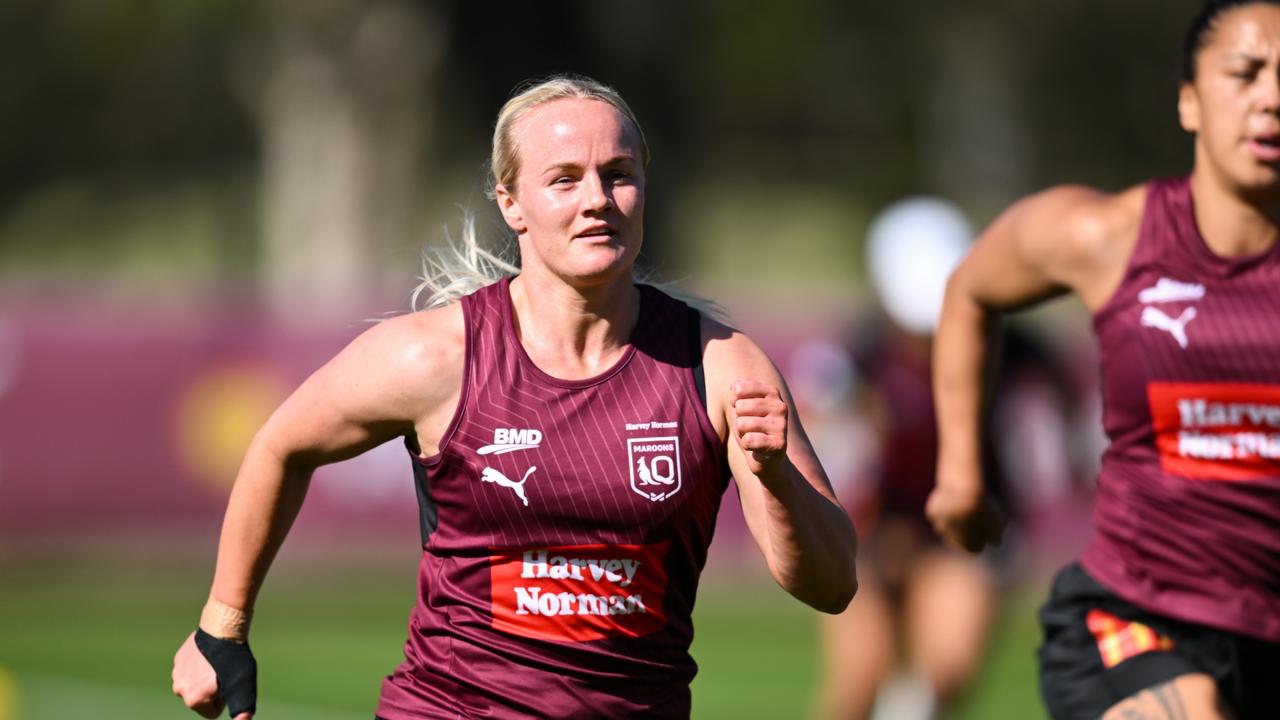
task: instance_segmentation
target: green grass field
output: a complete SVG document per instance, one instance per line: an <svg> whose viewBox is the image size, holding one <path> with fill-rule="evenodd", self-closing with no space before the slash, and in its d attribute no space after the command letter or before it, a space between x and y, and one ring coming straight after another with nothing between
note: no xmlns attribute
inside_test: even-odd
<svg viewBox="0 0 1280 720"><path fill-rule="evenodd" d="M0 562L0 720L64 720L78 718L147 720L192 717L169 692L169 664L178 643L192 628L207 589L209 554L202 555L199 569L124 551L132 560L97 561L57 559ZM370 720L382 676L398 662L414 585L413 570L343 566L320 572L294 567L283 557L258 604L253 646L260 663L260 715L271 720ZM701 669L693 686L694 718L806 718L817 661L814 614L770 584L753 581L733 582L713 575L703 584L695 617L696 637L692 651ZM1043 718L1035 690L1033 656L1037 633L1032 612L1034 593L1010 597L988 667L976 692L953 717L978 720Z"/></svg>

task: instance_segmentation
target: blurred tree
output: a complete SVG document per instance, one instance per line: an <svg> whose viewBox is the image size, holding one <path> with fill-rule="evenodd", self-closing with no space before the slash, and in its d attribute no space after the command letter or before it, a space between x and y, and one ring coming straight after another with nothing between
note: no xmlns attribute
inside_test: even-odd
<svg viewBox="0 0 1280 720"><path fill-rule="evenodd" d="M41 184L72 176L89 176L104 182L141 175L204 172L253 158L256 144L252 125L237 103L228 70L239 38L250 21L253 5L249 0L199 2L68 0L7 0L0 4L0 211Z"/></svg>
<svg viewBox="0 0 1280 720"><path fill-rule="evenodd" d="M428 123L428 100L447 34L445 16L431 3L406 0L273 0L268 7L270 43L261 111L264 173L265 276L270 304L285 317L304 307L312 314L354 307L353 299L367 296L379 285L391 254L410 237L419 184L420 151Z"/></svg>
<svg viewBox="0 0 1280 720"><path fill-rule="evenodd" d="M62 269L135 286L141 268L188 292L259 271L282 311L299 301L317 309L380 285L407 289L413 249L461 204L484 209L479 190L494 113L518 81L554 72L582 72L618 86L644 122L653 148L646 255L667 267L701 245L715 261L726 230L699 223L706 217L762 213L798 229L780 242L806 242L837 227L828 247L799 246L788 257L818 257L864 233L858 218L902 195L923 192L952 196L981 221L1019 195L1052 182L1077 181L1117 188L1151 174L1183 171L1189 148L1173 113L1179 35L1200 0L1078 0L852 3L835 0L602 3L475 3L462 0L226 0L176 3L163 0L8 0L0 4L0 267ZM733 232L771 232L748 217ZM497 217L481 228L497 234Z"/></svg>

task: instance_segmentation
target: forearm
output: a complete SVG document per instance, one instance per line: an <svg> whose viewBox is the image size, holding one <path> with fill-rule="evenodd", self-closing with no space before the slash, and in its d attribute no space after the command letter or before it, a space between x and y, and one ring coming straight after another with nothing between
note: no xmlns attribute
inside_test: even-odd
<svg viewBox="0 0 1280 720"><path fill-rule="evenodd" d="M765 524L763 549L771 572L780 585L796 598L821 611L837 613L845 608L857 589L855 563L857 543L853 525L844 509L835 501L818 491L792 462L786 461L773 478L760 478Z"/></svg>
<svg viewBox="0 0 1280 720"><path fill-rule="evenodd" d="M967 490L981 490L982 474L982 436L990 376L994 370L991 360L1000 322L999 312L981 305L953 280L949 283L933 349L933 364L935 407L939 437L939 482L977 484L977 488L966 487Z"/></svg>
<svg viewBox="0 0 1280 720"><path fill-rule="evenodd" d="M221 532L216 569L210 594L211 598L234 608L250 610L272 561L283 542L303 503L313 468L287 462L256 444L247 455L238 475L230 497Z"/></svg>

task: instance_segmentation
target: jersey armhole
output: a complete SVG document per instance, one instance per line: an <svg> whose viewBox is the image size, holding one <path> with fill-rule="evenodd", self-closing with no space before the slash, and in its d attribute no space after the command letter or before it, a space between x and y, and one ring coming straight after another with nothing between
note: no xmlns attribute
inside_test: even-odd
<svg viewBox="0 0 1280 720"><path fill-rule="evenodd" d="M705 375L702 353L701 313L696 308L688 307L689 325L690 361L696 395L700 401L703 412L707 412L707 395Z"/></svg>
<svg viewBox="0 0 1280 720"><path fill-rule="evenodd" d="M1134 270L1139 254L1145 250L1144 244L1152 242L1153 230L1148 226L1153 223L1158 212L1155 206L1157 189L1158 179L1150 179L1144 185L1141 215L1138 222L1137 236L1126 260L1118 282L1102 305L1095 311L1091 313L1091 321L1095 328L1101 319L1114 313L1119 303L1122 289ZM1158 199L1163 203L1163 198Z"/></svg>
<svg viewBox="0 0 1280 720"><path fill-rule="evenodd" d="M471 306L472 296L466 296L459 301L461 308L464 327L464 364L460 390L456 408L450 421L441 437L440 445L436 453L427 458L421 457L421 449L416 437L406 435L406 444L415 463L428 467L434 467L442 461L449 445L461 424L469 398L474 348L473 329L471 321L473 310Z"/></svg>
<svg viewBox="0 0 1280 720"><path fill-rule="evenodd" d="M730 476L727 450L723 438L720 438L710 417L709 410L703 353L702 314L696 307L688 306L688 336L689 342L690 386L686 386L697 399L699 410L696 414L701 432L711 450L722 475L721 492L727 487Z"/></svg>

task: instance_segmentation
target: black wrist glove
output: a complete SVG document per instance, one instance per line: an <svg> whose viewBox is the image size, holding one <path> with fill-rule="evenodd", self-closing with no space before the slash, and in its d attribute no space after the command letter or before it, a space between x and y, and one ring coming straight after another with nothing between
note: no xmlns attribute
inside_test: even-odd
<svg viewBox="0 0 1280 720"><path fill-rule="evenodd" d="M242 643L216 638L199 628L195 632L195 645L213 668L216 674L219 695L226 704L229 714L233 718L244 712L256 712L257 668L256 661L247 643Z"/></svg>

